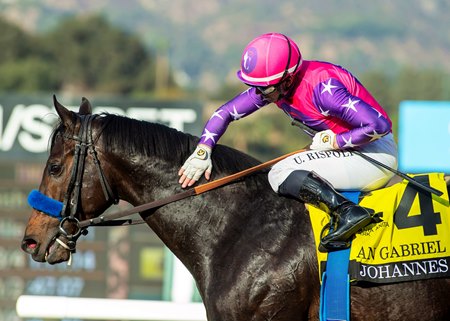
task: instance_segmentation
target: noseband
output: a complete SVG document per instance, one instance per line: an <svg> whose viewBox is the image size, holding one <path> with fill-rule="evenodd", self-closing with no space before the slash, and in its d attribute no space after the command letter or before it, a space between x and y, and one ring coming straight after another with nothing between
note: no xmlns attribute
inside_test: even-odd
<svg viewBox="0 0 450 321"><path fill-rule="evenodd" d="M80 115L81 119L81 125L78 134L73 136L65 135L63 137L77 142L75 146L74 157L70 180L62 202L53 199L35 190L31 192L28 198L29 204L35 209L60 220L59 229L59 234L55 236L55 240L60 244L71 252L76 252L76 242L79 237L87 234L87 227L80 227L80 222L76 215L80 207L79 202L80 198L85 164L87 154L90 154L96 166L103 192L106 200L117 205L118 199L114 194L102 170L97 154L92 137L92 122L98 115L87 114L89 115ZM68 232L64 227L64 222L69 222L76 226L76 230L72 233ZM67 244L61 244L62 243L58 238L60 234L67 238Z"/></svg>

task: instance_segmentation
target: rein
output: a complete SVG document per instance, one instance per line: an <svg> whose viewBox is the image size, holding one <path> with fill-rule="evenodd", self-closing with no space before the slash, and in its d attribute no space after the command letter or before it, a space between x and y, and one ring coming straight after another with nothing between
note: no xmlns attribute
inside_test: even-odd
<svg viewBox="0 0 450 321"><path fill-rule="evenodd" d="M64 134L63 138L75 140L77 142L75 146L74 157L70 180L62 202L51 198L34 189L28 197L28 203L35 209L43 213L56 218L60 220L59 229L59 233L52 239L57 242L72 253L76 252L76 243L79 237L87 234L87 227L92 226L106 226L139 224L144 223L144 220L119 219L130 215L148 210L154 210L171 203L193 196L199 195L271 166L276 163L285 158L306 150L304 149L295 151L239 172L170 196L165 198L130 208L126 210L104 214L94 218L80 221L76 216L78 210L87 153L91 155L97 170L104 195L108 202L112 199L113 204L117 204L118 200L114 195L113 191L106 178L99 162L92 137L92 121L98 116L89 114L87 115L80 115L81 119L81 123L78 135L69 136ZM68 232L64 226L65 222L72 223L71 226L76 226L75 232ZM67 240L66 244L58 238L63 235Z"/></svg>
<svg viewBox="0 0 450 321"><path fill-rule="evenodd" d="M77 225L82 229L91 226L134 224L140 224L146 222L143 220L132 221L131 219L127 220L116 220L124 217L147 210L156 209L166 205L189 197L198 195L225 185L238 179L244 177L261 170L267 168L292 155L305 151L305 149L301 149L293 152L288 153L279 157L228 176L203 184L193 188L173 195L168 197L144 204L127 209L127 210L104 214L92 219L80 221Z"/></svg>

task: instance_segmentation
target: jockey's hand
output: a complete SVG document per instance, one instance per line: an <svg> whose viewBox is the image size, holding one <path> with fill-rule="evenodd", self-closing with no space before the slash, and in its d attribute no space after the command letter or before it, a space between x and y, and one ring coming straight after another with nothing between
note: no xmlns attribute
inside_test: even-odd
<svg viewBox="0 0 450 321"><path fill-rule="evenodd" d="M211 153L211 149L208 145L199 144L196 148L192 155L186 160L183 166L179 169L178 175L181 176L178 183L182 184L182 188L194 185L200 178L203 173L205 174L205 178L209 181L212 169Z"/></svg>
<svg viewBox="0 0 450 321"><path fill-rule="evenodd" d="M326 130L316 133L315 135L310 146L310 149L317 150L327 150L338 149L338 147L336 141L336 134L331 130Z"/></svg>

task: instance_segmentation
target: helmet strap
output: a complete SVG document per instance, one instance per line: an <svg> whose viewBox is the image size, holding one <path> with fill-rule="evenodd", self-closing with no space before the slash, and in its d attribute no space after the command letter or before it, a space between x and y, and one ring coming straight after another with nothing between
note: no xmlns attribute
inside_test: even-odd
<svg viewBox="0 0 450 321"><path fill-rule="evenodd" d="M286 35L283 34L283 37L286 39L288 47L288 57L286 66L283 74L280 80L280 82L282 82L286 76L288 72L291 58L291 50L292 52L291 45L289 39Z"/></svg>

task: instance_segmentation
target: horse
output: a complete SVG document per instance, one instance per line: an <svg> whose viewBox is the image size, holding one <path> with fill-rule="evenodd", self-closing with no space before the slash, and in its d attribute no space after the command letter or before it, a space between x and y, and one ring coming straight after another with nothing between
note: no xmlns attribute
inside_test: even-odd
<svg viewBox="0 0 450 321"><path fill-rule="evenodd" d="M266 171L260 171L213 190L139 213L146 223L189 270L195 281L210 321L256 320L289 321L319 320L320 284L314 238L307 209L304 203L277 195L269 186ZM54 106L60 119L51 136L49 155L39 188L39 193L62 204L62 212L66 214L62 220L33 209L25 230L21 248L36 261L55 264L69 260L82 231L77 222L97 218L119 199L134 205L145 204L183 191L178 182L178 170L195 148L199 138L162 125L110 114L93 115L91 104L84 97L77 112L70 111L54 98ZM450 280L442 278L381 285L351 286L351 317L352 321L391 320L450 320ZM259 164L258 160L238 150L219 144L212 156L213 166L212 181ZM88 148L86 152L77 152L84 143ZM198 183L206 183L203 177Z"/></svg>

